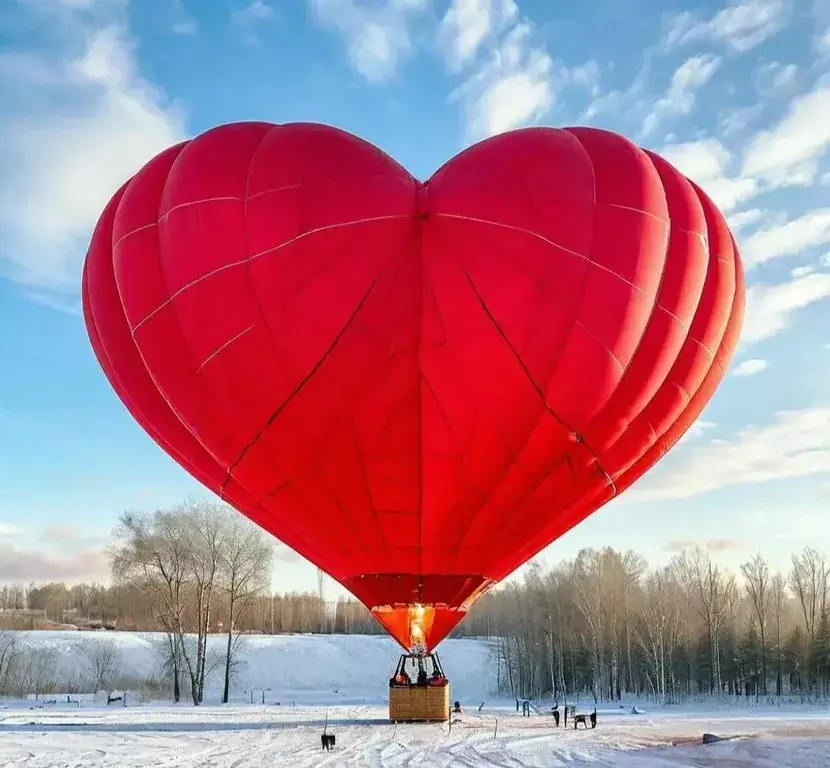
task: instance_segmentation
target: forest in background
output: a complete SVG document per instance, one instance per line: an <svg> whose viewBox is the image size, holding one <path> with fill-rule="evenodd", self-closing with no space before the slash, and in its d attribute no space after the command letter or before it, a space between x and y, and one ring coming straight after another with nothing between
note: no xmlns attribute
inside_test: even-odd
<svg viewBox="0 0 830 768"><path fill-rule="evenodd" d="M522 578L500 586L482 598L451 636L490 638L499 692L527 698L565 700L588 694L598 702L620 700L625 692L674 704L698 696L739 696L768 701L787 697L807 701L830 696L830 617L828 613L828 560L824 554L809 547L792 555L789 571L772 573L762 555L749 558L735 574L714 563L701 548L682 552L667 565L651 569L639 554L606 548L584 550L549 569L532 562ZM208 634L227 635L224 671L226 700L243 634L306 633L380 634L384 632L361 603L344 597L328 604L316 593L271 594L274 540L239 515L222 506L204 502L188 502L173 509L122 516L110 552L114 576L110 585L50 583L0 586L0 656L0 694L9 691L14 674L34 664L9 630L57 628L97 628L159 632L164 661L161 673L174 700L185 696L200 704L209 663L206 650Z"/></svg>

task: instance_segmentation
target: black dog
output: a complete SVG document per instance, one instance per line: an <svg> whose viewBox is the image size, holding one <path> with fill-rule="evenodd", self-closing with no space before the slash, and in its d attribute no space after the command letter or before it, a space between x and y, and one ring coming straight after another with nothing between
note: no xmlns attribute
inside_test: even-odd
<svg viewBox="0 0 830 768"><path fill-rule="evenodd" d="M588 721L590 721L592 729L596 727L596 708L594 711L588 715L584 714L575 714L573 720L574 718L574 729L576 729L578 724L581 722L587 730L588 726Z"/></svg>
<svg viewBox="0 0 830 768"><path fill-rule="evenodd" d="M336 738L334 734L330 734L322 733L321 738L322 748L327 751L329 751L335 747L336 742Z"/></svg>

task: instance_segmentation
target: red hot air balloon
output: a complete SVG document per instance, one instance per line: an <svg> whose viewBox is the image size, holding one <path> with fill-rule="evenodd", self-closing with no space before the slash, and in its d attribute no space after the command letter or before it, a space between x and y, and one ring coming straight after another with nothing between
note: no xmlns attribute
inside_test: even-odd
<svg viewBox="0 0 830 768"><path fill-rule="evenodd" d="M529 128L498 135L463 151L422 184L382 151L353 135L325 125L249 122L219 126L157 155L115 194L97 224L84 268L82 307L96 357L125 406L157 443L208 488L332 576L364 603L402 646L433 649L488 588L636 481L676 443L710 400L732 357L742 323L745 293L739 252L723 218L706 194L661 158L610 132L587 128Z"/></svg>

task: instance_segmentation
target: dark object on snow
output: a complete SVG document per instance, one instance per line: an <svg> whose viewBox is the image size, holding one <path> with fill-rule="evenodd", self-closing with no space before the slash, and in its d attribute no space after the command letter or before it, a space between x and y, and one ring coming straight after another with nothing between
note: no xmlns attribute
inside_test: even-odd
<svg viewBox="0 0 830 768"><path fill-rule="evenodd" d="M718 742L724 739L714 734L708 733L704 733L702 739L702 744L707 745L705 744L710 744Z"/></svg>
<svg viewBox="0 0 830 768"><path fill-rule="evenodd" d="M555 723L555 727L559 728L560 714L558 704L552 708L551 712Z"/></svg>
<svg viewBox="0 0 830 768"><path fill-rule="evenodd" d="M632 707L631 714L636 715L641 715L646 714L645 711L640 709L636 706L636 705Z"/></svg>
<svg viewBox="0 0 830 768"><path fill-rule="evenodd" d="M525 699L522 702L522 717L530 717L530 704L529 700Z"/></svg>
<svg viewBox="0 0 830 768"><path fill-rule="evenodd" d="M459 714L462 712L460 703L459 701L455 701L453 705L453 709L452 712L455 713Z"/></svg>
<svg viewBox="0 0 830 768"><path fill-rule="evenodd" d="M334 734L322 733L321 738L322 746L323 750L329 751L335 747L336 742L336 738Z"/></svg>
<svg viewBox="0 0 830 768"><path fill-rule="evenodd" d="M587 730L588 726L589 721L593 730L596 726L596 711L595 707L592 713L586 713L574 714L573 718L574 722L574 728L576 731L578 724L581 722Z"/></svg>
<svg viewBox="0 0 830 768"><path fill-rule="evenodd" d="M114 703L123 701L123 697L121 696L112 696L108 695L107 700L107 705Z"/></svg>

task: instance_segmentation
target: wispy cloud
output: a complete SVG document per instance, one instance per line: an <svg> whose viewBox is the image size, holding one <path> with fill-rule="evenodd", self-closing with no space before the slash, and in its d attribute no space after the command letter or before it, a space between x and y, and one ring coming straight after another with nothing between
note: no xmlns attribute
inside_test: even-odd
<svg viewBox="0 0 830 768"><path fill-rule="evenodd" d="M791 63L785 65L776 61L761 66L756 75L756 85L760 94L764 96L769 96L780 93L795 83L797 78L799 69L797 65Z"/></svg>
<svg viewBox="0 0 830 768"><path fill-rule="evenodd" d="M473 140L496 134L539 119L550 109L554 102L555 94L552 81L553 61L543 46L532 43L532 26L523 21L511 29L499 46L494 50L487 61L450 98L461 98L464 106L468 135Z"/></svg>
<svg viewBox="0 0 830 768"><path fill-rule="evenodd" d="M645 501L686 498L730 486L760 483L771 480L830 472L830 408L815 407L794 411L779 412L771 424L748 427L740 431L730 440L724 440L688 448L673 459L671 454L642 480L628 492L630 498Z"/></svg>
<svg viewBox="0 0 830 768"><path fill-rule="evenodd" d="M376 83L388 81L396 72L401 62L413 53L412 25L420 14L428 8L428 0L383 0L379 3L367 3L362 0L308 0L314 16L323 26L337 31L344 39L351 64L367 81Z"/></svg>
<svg viewBox="0 0 830 768"><path fill-rule="evenodd" d="M663 45L667 51L680 45L707 40L724 44L733 50L741 53L751 50L786 28L792 17L793 0L738 0L706 20L690 11L672 15L667 20Z"/></svg>
<svg viewBox="0 0 830 768"><path fill-rule="evenodd" d="M76 317L82 317L82 309L79 301L65 299L59 294L51 294L46 292L27 290L25 294L27 298L36 303L56 311Z"/></svg>
<svg viewBox="0 0 830 768"><path fill-rule="evenodd" d="M108 581L110 574L110 565L106 553L100 549L88 549L70 550L64 547L58 553L49 548L30 548L20 547L0 540L0 582L43 582L55 580L72 582L85 581L99 582Z"/></svg>
<svg viewBox="0 0 830 768"><path fill-rule="evenodd" d="M643 135L650 135L666 118L677 115L686 115L691 112L695 104L696 98L695 91L709 81L717 71L720 65L720 61L718 57L706 54L701 54L688 59L676 70L672 77L671 82L664 96L656 102L650 113L646 117L643 126Z"/></svg>
<svg viewBox="0 0 830 768"><path fill-rule="evenodd" d="M732 155L721 142L714 138L706 138L697 141L664 146L659 153L688 177L700 185L721 209L725 213L732 211L743 202L752 198L758 193L758 183L754 178L738 175L728 176L732 163Z"/></svg>
<svg viewBox="0 0 830 768"><path fill-rule="evenodd" d="M755 208L757 209L750 209L732 214L727 218L727 222L733 234L737 234L749 227L762 221L768 213L764 210Z"/></svg>
<svg viewBox="0 0 830 768"><path fill-rule="evenodd" d="M741 250L744 261L748 267L754 267L774 259L798 255L806 250L830 244L830 207L809 211L797 218L774 224L759 230L745 240Z"/></svg>
<svg viewBox="0 0 830 768"><path fill-rule="evenodd" d="M768 361L763 359L756 358L746 360L737 365L732 371L732 375L742 377L755 375L768 369L769 365Z"/></svg>
<svg viewBox="0 0 830 768"><path fill-rule="evenodd" d="M797 313L814 303L830 297L830 274L814 272L778 284L753 283L747 290L747 300L746 317L741 337L742 343L752 343L773 337L788 327L793 321Z"/></svg>
<svg viewBox="0 0 830 768"><path fill-rule="evenodd" d="M743 175L759 177L777 186L814 184L818 177L820 159L830 148L830 120L826 119L830 112L830 86L818 88L794 100L785 116L778 124L767 130L760 132L753 137L743 155L742 170Z"/></svg>
<svg viewBox="0 0 830 768"><path fill-rule="evenodd" d="M518 14L518 7L514 0L453 0L441 21L438 32L438 45L446 60L450 71L457 72L473 60L482 43L503 30L507 24L515 20Z"/></svg>

